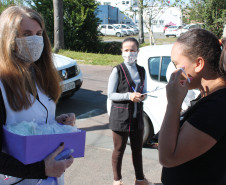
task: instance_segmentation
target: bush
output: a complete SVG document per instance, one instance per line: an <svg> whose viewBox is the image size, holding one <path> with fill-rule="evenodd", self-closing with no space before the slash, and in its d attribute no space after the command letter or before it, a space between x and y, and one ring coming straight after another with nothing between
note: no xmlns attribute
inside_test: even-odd
<svg viewBox="0 0 226 185"><path fill-rule="evenodd" d="M64 14L64 39L65 49L68 49L78 51L93 52L97 52L98 46L100 42L98 35L97 27L98 27L99 20L96 16L95 11L98 5L95 0L63 0ZM48 35L53 46L54 40L54 21L53 2L49 0L25 0L28 5L34 9L41 13L44 18Z"/></svg>
<svg viewBox="0 0 226 185"><path fill-rule="evenodd" d="M119 42L113 41L115 42L101 42L100 44L98 53L107 54L117 55L121 55L121 44L123 43Z"/></svg>

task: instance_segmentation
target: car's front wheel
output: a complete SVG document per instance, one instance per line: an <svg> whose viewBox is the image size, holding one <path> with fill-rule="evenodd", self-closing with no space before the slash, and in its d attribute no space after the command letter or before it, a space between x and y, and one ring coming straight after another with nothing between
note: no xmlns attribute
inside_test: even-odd
<svg viewBox="0 0 226 185"><path fill-rule="evenodd" d="M146 113L143 112L144 129L143 140L143 146L148 144L148 141L153 137L154 133L154 131L152 123Z"/></svg>
<svg viewBox="0 0 226 185"><path fill-rule="evenodd" d="M146 146L150 140L154 135L154 131L152 123L149 118L145 112L143 112L144 129L143 140L143 146ZM130 139L128 138L127 144L130 144Z"/></svg>
<svg viewBox="0 0 226 185"><path fill-rule="evenodd" d="M116 35L117 37L121 37L121 33L117 32Z"/></svg>

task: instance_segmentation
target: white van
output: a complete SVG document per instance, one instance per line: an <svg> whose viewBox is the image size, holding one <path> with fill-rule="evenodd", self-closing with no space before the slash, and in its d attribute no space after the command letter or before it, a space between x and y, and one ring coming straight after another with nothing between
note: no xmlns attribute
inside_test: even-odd
<svg viewBox="0 0 226 185"><path fill-rule="evenodd" d="M113 36L122 37L126 35L126 32L121 29L117 28L114 26L110 24L102 24L98 26L98 28L99 32L103 35L108 35Z"/></svg>

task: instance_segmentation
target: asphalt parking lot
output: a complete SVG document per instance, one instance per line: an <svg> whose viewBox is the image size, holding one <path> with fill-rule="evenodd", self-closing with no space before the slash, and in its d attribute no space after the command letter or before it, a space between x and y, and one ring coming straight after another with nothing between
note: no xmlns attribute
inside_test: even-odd
<svg viewBox="0 0 226 185"><path fill-rule="evenodd" d="M85 158L76 158L70 168L66 170L65 177L65 185L111 185L113 181L113 178L111 162L111 158L113 146L111 131L108 127L108 116L106 110L107 86L108 78L113 67L103 66L81 65L80 66L84 76L84 81L81 89L72 97L59 102L57 106L57 115L67 112L74 112L77 116L77 127L86 130L86 135ZM158 161L158 151L155 149L147 148L143 148L143 166L145 175L147 179L153 182L157 185L161 185L161 166ZM124 156L122 169L123 181L125 185L133 185L135 180L134 171L131 158L131 150L128 144Z"/></svg>

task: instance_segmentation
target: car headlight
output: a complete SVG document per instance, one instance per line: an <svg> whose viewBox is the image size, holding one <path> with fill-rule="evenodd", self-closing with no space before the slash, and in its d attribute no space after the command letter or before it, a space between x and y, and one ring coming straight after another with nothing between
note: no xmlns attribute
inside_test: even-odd
<svg viewBox="0 0 226 185"><path fill-rule="evenodd" d="M80 72L80 68L77 64L75 67L75 76L77 76Z"/></svg>
<svg viewBox="0 0 226 185"><path fill-rule="evenodd" d="M63 69L61 72L61 76L63 80L66 80L68 77L68 71L67 73L66 69Z"/></svg>

